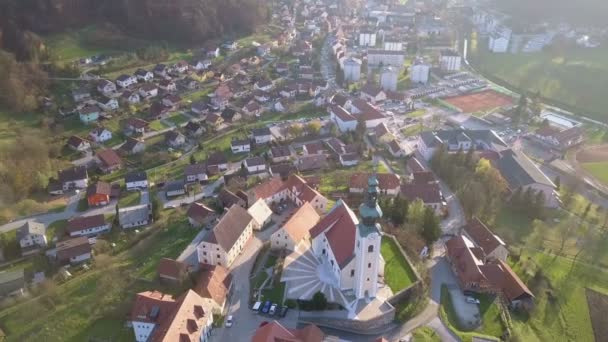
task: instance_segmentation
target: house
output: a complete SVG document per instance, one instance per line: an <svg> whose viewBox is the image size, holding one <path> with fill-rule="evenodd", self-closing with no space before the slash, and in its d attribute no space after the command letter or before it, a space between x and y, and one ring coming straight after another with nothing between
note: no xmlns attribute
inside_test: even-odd
<svg viewBox="0 0 608 342"><path fill-rule="evenodd" d="M421 171L419 172L415 172L411 175L412 181L412 183L417 184L434 184L438 183L438 181L435 177L432 171Z"/></svg>
<svg viewBox="0 0 608 342"><path fill-rule="evenodd" d="M425 206L433 209L437 216L444 216L447 205L440 188L439 184L435 183L409 183L401 185L401 193L408 201L412 202L418 199L422 200Z"/></svg>
<svg viewBox="0 0 608 342"><path fill-rule="evenodd" d="M279 341L302 342L321 342L325 341L325 335L315 324L310 324L302 328L294 329L285 328L280 322L274 320L269 323L257 328L251 339L251 342L274 342Z"/></svg>
<svg viewBox="0 0 608 342"><path fill-rule="evenodd" d="M247 210L252 217L254 221L253 229L260 230L267 226L271 222L272 218L272 211L267 204L263 199L259 199L252 205Z"/></svg>
<svg viewBox="0 0 608 342"><path fill-rule="evenodd" d="M186 186L184 181L182 180L178 180L174 181L168 182L165 185L164 189L165 191L166 197L173 197L183 195L186 193Z"/></svg>
<svg viewBox="0 0 608 342"><path fill-rule="evenodd" d="M112 132L109 130L103 127L97 127L92 130L89 134L90 139L95 142L98 143L103 143L112 139Z"/></svg>
<svg viewBox="0 0 608 342"><path fill-rule="evenodd" d="M344 108L338 105L331 105L327 108L330 115L330 120L336 124L340 132L345 133L343 132L355 131L357 124L357 119L350 113Z"/></svg>
<svg viewBox="0 0 608 342"><path fill-rule="evenodd" d="M349 106L350 113L359 119L364 121L367 129L373 128L382 123L386 124L387 118L375 106L364 100L359 98L354 98Z"/></svg>
<svg viewBox="0 0 608 342"><path fill-rule="evenodd" d="M327 158L325 154L320 154L316 155L307 155L296 158L298 159L294 162L299 172L304 172L323 169L327 168L328 164L327 162Z"/></svg>
<svg viewBox="0 0 608 342"><path fill-rule="evenodd" d="M190 164L185 167L184 172L185 179L187 183L198 182L204 182L208 180L208 176L207 165L200 163L195 164Z"/></svg>
<svg viewBox="0 0 608 342"><path fill-rule="evenodd" d="M227 170L228 166L226 156L221 152L214 152L209 155L207 159L207 163L206 163L208 168L213 167L217 167L218 170L223 171Z"/></svg>
<svg viewBox="0 0 608 342"><path fill-rule="evenodd" d="M132 76L123 74L116 79L116 83L119 87L123 88L127 88L134 84L137 84L138 81L136 76Z"/></svg>
<svg viewBox="0 0 608 342"><path fill-rule="evenodd" d="M197 64L194 64L194 69L198 71L205 70L210 68L212 64L211 60L206 59L204 60L200 60L195 63Z"/></svg>
<svg viewBox="0 0 608 342"><path fill-rule="evenodd" d="M296 82L289 82L283 86L279 93L280 96L284 98L295 98L298 92L298 86Z"/></svg>
<svg viewBox="0 0 608 342"><path fill-rule="evenodd" d="M214 313L219 314L223 313L226 306L228 296L232 288L233 278L228 269L221 266L212 266L204 265L196 280L193 290L202 297L211 308Z"/></svg>
<svg viewBox="0 0 608 342"><path fill-rule="evenodd" d="M246 200L238 196L229 190L224 188L219 192L218 197L218 205L223 208L229 208L233 206L233 205L237 205L243 208L247 208L247 204Z"/></svg>
<svg viewBox="0 0 608 342"><path fill-rule="evenodd" d="M271 46L268 44L262 44L257 47L257 51L256 51L258 55L263 56L271 53Z"/></svg>
<svg viewBox="0 0 608 342"><path fill-rule="evenodd" d="M253 92L253 97L254 95L255 100L261 103L265 103L269 101L271 98L270 94L266 93L262 91L257 90Z"/></svg>
<svg viewBox="0 0 608 342"><path fill-rule="evenodd" d="M15 295L22 295L24 290L26 286L25 278L24 269L18 269L14 271L4 271L0 272L0 297ZM5 337L7 336L3 336L2 341Z"/></svg>
<svg viewBox="0 0 608 342"><path fill-rule="evenodd" d="M466 235L475 245L483 250L487 259L494 259L506 262L509 252L504 241L496 235L482 222L478 218L474 217L465 225L464 230Z"/></svg>
<svg viewBox="0 0 608 342"><path fill-rule="evenodd" d="M106 111L110 111L117 110L119 107L119 103L117 99L115 98L111 98L104 96L100 96L96 101L99 106L104 110Z"/></svg>
<svg viewBox="0 0 608 342"><path fill-rule="evenodd" d="M168 72L168 68L166 65L162 64L157 64L153 69L153 73L157 76L161 78L162 78L166 77Z"/></svg>
<svg viewBox="0 0 608 342"><path fill-rule="evenodd" d="M341 165L345 167L354 166L358 164L359 160L359 155L356 153L343 153L345 154L340 154L338 158Z"/></svg>
<svg viewBox="0 0 608 342"><path fill-rule="evenodd" d="M274 111L284 113L288 111L290 107L290 102L289 102L285 100L278 100L273 104L272 108Z"/></svg>
<svg viewBox="0 0 608 342"><path fill-rule="evenodd" d="M272 234L270 239L271 243L271 248L276 249L285 249L290 251L294 251L296 246L305 238L309 235L309 231L317 224L320 219L320 217L314 207L307 202L303 202L305 203L297 209L295 213L285 222L281 228Z"/></svg>
<svg viewBox="0 0 608 342"><path fill-rule="evenodd" d="M205 52L206 56L212 58L216 58L220 56L220 50L219 46L215 45L209 45L209 46L205 48Z"/></svg>
<svg viewBox="0 0 608 342"><path fill-rule="evenodd" d="M284 146L282 145L280 146L272 147L270 151L270 156L273 163L278 163L286 161L289 161L291 158L291 150L288 146Z"/></svg>
<svg viewBox="0 0 608 342"><path fill-rule="evenodd" d="M101 113L101 109L96 105L87 105L79 110L78 110L80 121L86 124L97 121Z"/></svg>
<svg viewBox="0 0 608 342"><path fill-rule="evenodd" d="M298 70L299 78L305 80L312 80L314 76L314 71L312 67L308 65L300 65Z"/></svg>
<svg viewBox="0 0 608 342"><path fill-rule="evenodd" d="M167 106L168 107L176 108L181 101L182 99L178 95L172 94L167 94L169 95L165 95L162 100L163 105Z"/></svg>
<svg viewBox="0 0 608 342"><path fill-rule="evenodd" d="M326 154L327 152L322 142L318 141L314 141L316 142L311 142L303 145L302 147L304 155L317 155Z"/></svg>
<svg viewBox="0 0 608 342"><path fill-rule="evenodd" d="M78 166L59 171L58 176L59 182L62 186L62 191L67 191L73 189L85 189L88 184L88 175L87 170L85 166Z"/></svg>
<svg viewBox="0 0 608 342"><path fill-rule="evenodd" d="M144 151L145 149L145 145L143 140L136 139L131 137L127 137L126 141L120 148L120 150L127 154L131 155L140 153Z"/></svg>
<svg viewBox="0 0 608 342"><path fill-rule="evenodd" d="M103 173L110 173L114 171L118 170L122 168L123 164L122 160L116 151L112 148L108 148L97 152L95 157L98 165L100 169Z"/></svg>
<svg viewBox="0 0 608 342"><path fill-rule="evenodd" d="M192 137L198 137L202 136L203 133L205 133L205 129L200 123L193 121L189 121L184 128L187 134Z"/></svg>
<svg viewBox="0 0 608 342"><path fill-rule="evenodd" d="M185 136L181 133L175 130L173 130L166 132L164 137L165 139L165 143L171 147L175 148L179 148L181 146L185 144L186 140Z"/></svg>
<svg viewBox="0 0 608 342"><path fill-rule="evenodd" d="M232 205L213 229L206 235L197 247L199 262L209 265L216 265L229 267L240 253L242 252L246 244L252 236L252 231L254 223L252 216L243 208L237 205Z"/></svg>
<svg viewBox="0 0 608 342"><path fill-rule="evenodd" d="M154 78L154 74L150 71L149 71L142 69L138 69L134 74L138 81L139 80L144 82L148 82L150 81Z"/></svg>
<svg viewBox="0 0 608 342"><path fill-rule="evenodd" d="M497 294L513 308L522 307L529 308L533 305L534 295L521 280L505 262L496 258L488 258L482 248L477 246L465 235L458 235L447 241L446 246L448 260L461 288L466 291L471 291L481 293Z"/></svg>
<svg viewBox="0 0 608 342"><path fill-rule="evenodd" d="M57 262L61 265L71 264L73 265L81 263L90 260L92 257L92 249L88 238L84 236L73 238L61 241L58 242L56 246L56 258Z"/></svg>
<svg viewBox="0 0 608 342"><path fill-rule="evenodd" d="M187 72L189 68L189 64L185 61L182 60L174 64L173 69L175 72L179 73L183 73Z"/></svg>
<svg viewBox="0 0 608 342"><path fill-rule="evenodd" d="M118 212L118 216L119 224L123 229L126 229L135 227L144 226L151 222L151 215L150 208L148 204L142 204L123 208L119 208Z"/></svg>
<svg viewBox="0 0 608 342"><path fill-rule="evenodd" d="M550 125L546 125L537 129L532 135L535 140L539 141L545 145L555 149L559 151L563 151L580 144L584 141L584 132L581 126L579 125L565 129L561 129Z"/></svg>
<svg viewBox="0 0 608 342"><path fill-rule="evenodd" d="M360 93L360 98L373 104L385 101L387 99L387 95L381 87L374 84L368 83L362 87Z"/></svg>
<svg viewBox="0 0 608 342"><path fill-rule="evenodd" d="M252 130L252 134L253 138L255 141L256 145L265 144L272 142L272 134L269 128L267 127L263 127L261 128L257 128Z"/></svg>
<svg viewBox="0 0 608 342"><path fill-rule="evenodd" d="M180 284L187 279L188 275L188 264L175 260L167 258L161 258L158 264L157 269L158 276L160 281L168 283Z"/></svg>
<svg viewBox="0 0 608 342"><path fill-rule="evenodd" d="M258 173L266 171L266 163L263 157L256 156L258 157L253 157L245 159L243 163L247 170L250 174Z"/></svg>
<svg viewBox="0 0 608 342"><path fill-rule="evenodd" d="M139 342L146 342L150 341L167 342L177 341L182 342L190 341L203 342L209 342L213 321L212 309L194 290L190 290L175 299L168 295L155 291L149 291L138 293L131 310L129 321L134 330L135 340Z"/></svg>
<svg viewBox="0 0 608 342"><path fill-rule="evenodd" d="M98 214L98 215L75 217L67 221L66 232L70 237L87 236L96 236L96 235L108 232L111 230L111 223L106 222L103 214Z"/></svg>
<svg viewBox="0 0 608 342"><path fill-rule="evenodd" d="M419 153L427 160L430 160L437 149L441 146L445 146L448 151L455 151L462 150L466 152L470 149L479 150L489 150L498 152L509 147L493 130L477 130L455 129L453 130L447 130L429 131L421 132L417 144Z"/></svg>
<svg viewBox="0 0 608 342"><path fill-rule="evenodd" d="M103 79L98 81L97 85L97 89L100 93L105 94L110 94L116 91L116 85L112 82L108 80Z"/></svg>
<svg viewBox="0 0 608 342"><path fill-rule="evenodd" d="M376 173L375 176L378 182L378 189L381 194L395 196L399 194L401 182L399 175L391 173ZM368 189L368 181L371 175L371 173L360 172L352 173L349 182L349 193L365 193Z"/></svg>
<svg viewBox="0 0 608 342"><path fill-rule="evenodd" d="M214 91L213 96L211 99L211 103L215 106L220 110L223 110L233 96L232 91L226 83L223 83Z"/></svg>
<svg viewBox="0 0 608 342"><path fill-rule="evenodd" d="M22 250L22 255L25 254L23 250L33 250L39 247L47 247L46 228L44 224L28 220L20 227L16 231L16 240L19 244Z"/></svg>
<svg viewBox="0 0 608 342"><path fill-rule="evenodd" d="M253 101L249 101L242 109L242 110L246 115L253 116L258 116L262 113L262 108L257 102Z"/></svg>
<svg viewBox="0 0 608 342"><path fill-rule="evenodd" d="M145 171L141 171L139 172L132 172L128 173L125 177L125 184L127 191L139 190L148 188L148 182L147 175Z"/></svg>
<svg viewBox="0 0 608 342"><path fill-rule="evenodd" d="M110 203L111 190L112 190L111 184L106 182L98 181L97 183L89 185L87 188L86 194L87 198L87 202L89 207L102 206L106 205Z"/></svg>
<svg viewBox="0 0 608 342"><path fill-rule="evenodd" d="M212 127L217 130L224 122L224 120L221 115L219 115L215 113L211 113L206 116L206 120L205 121Z"/></svg>
<svg viewBox="0 0 608 342"><path fill-rule="evenodd" d="M556 190L556 185L522 152L508 149L503 151L499 152L500 158L493 163L507 183L508 188L511 193L520 190L524 192L530 189L536 193L541 192L544 197L546 207L553 208L557 208L560 204L558 194Z"/></svg>
<svg viewBox="0 0 608 342"><path fill-rule="evenodd" d="M162 80L158 83L158 87L163 90L167 92L175 92L177 89L176 84L174 81L170 80Z"/></svg>
<svg viewBox="0 0 608 342"><path fill-rule="evenodd" d="M164 105L162 102L156 102L152 103L149 109L149 113L148 118L151 120L160 120L167 117L169 113L172 108Z"/></svg>
<svg viewBox="0 0 608 342"><path fill-rule="evenodd" d="M221 116L224 122L231 123L237 122L238 121L242 119L242 115L236 111L230 108L226 108L222 111Z"/></svg>
<svg viewBox="0 0 608 342"><path fill-rule="evenodd" d="M386 145L390 154L394 157L397 158L405 157L411 154L414 151L408 151L395 139L391 139Z"/></svg>
<svg viewBox="0 0 608 342"><path fill-rule="evenodd" d="M293 164L289 162L284 162L286 163L275 164L270 166L269 170L269 174L273 177L278 177L283 180L287 180L289 176L297 172L296 168Z"/></svg>
<svg viewBox="0 0 608 342"><path fill-rule="evenodd" d="M194 102L191 107L191 111L199 116L209 112L209 108L207 102L205 101L196 101L198 102Z"/></svg>
<svg viewBox="0 0 608 342"><path fill-rule="evenodd" d="M89 150L90 150L91 146L89 142L86 140L78 136L73 135L69 138L67 142L67 146L71 149L75 151L83 152Z"/></svg>
<svg viewBox="0 0 608 342"><path fill-rule="evenodd" d="M231 149L232 153L249 153L251 149L251 144L249 139L238 139L234 138L231 142Z"/></svg>
<svg viewBox="0 0 608 342"><path fill-rule="evenodd" d="M222 47L228 50L233 50L237 49L238 45L236 41L227 41L222 44Z"/></svg>
<svg viewBox="0 0 608 342"><path fill-rule="evenodd" d="M278 63L277 63L275 68L276 72L280 74L284 74L288 72L289 70L289 64L282 62Z"/></svg>
<svg viewBox="0 0 608 342"><path fill-rule="evenodd" d="M72 90L72 97L75 102L82 102L90 99L91 97L91 93L88 89L84 88L79 88Z"/></svg>
<svg viewBox="0 0 608 342"><path fill-rule="evenodd" d="M128 90L127 90L123 92L121 96L122 101L124 101L129 104L136 104L140 102L141 100L139 93L135 92L132 92Z"/></svg>
<svg viewBox="0 0 608 342"><path fill-rule="evenodd" d="M392 134L388 128L385 123L381 123L374 128L374 135L377 142L382 143L387 143L394 139L394 135Z"/></svg>
<svg viewBox="0 0 608 342"><path fill-rule="evenodd" d="M443 71L452 72L460 71L461 65L461 57L456 51L447 49L441 51L440 56L440 67Z"/></svg>
<svg viewBox="0 0 608 342"><path fill-rule="evenodd" d="M257 201L259 198L265 200L268 205L288 200L297 206L301 206L306 202L310 203L319 213L324 213L327 208L328 200L315 189L308 184L307 181L298 175L292 174L284 181L279 177L273 177L258 185L249 191L248 198L252 201Z"/></svg>
<svg viewBox="0 0 608 342"><path fill-rule="evenodd" d="M273 89L273 82L270 80L266 79L262 79L254 83L254 89L257 90L265 92L269 92L270 91Z"/></svg>
<svg viewBox="0 0 608 342"><path fill-rule="evenodd" d="M193 202L190 206L186 214L191 225L195 227L204 227L208 226L216 221L219 215L212 209L201 203Z"/></svg>
<svg viewBox="0 0 608 342"><path fill-rule="evenodd" d="M146 83L139 88L139 92L140 96L147 99L158 96L158 88L155 84L151 83Z"/></svg>
<svg viewBox="0 0 608 342"><path fill-rule="evenodd" d="M142 119L134 117L131 117L126 120L125 125L126 130L133 133L144 134L149 128L149 122L146 121Z"/></svg>
<svg viewBox="0 0 608 342"><path fill-rule="evenodd" d="M426 171L426 169L415 156L407 159L406 163L406 167L405 171L406 175L410 178L412 178L414 174L418 172L422 172Z"/></svg>

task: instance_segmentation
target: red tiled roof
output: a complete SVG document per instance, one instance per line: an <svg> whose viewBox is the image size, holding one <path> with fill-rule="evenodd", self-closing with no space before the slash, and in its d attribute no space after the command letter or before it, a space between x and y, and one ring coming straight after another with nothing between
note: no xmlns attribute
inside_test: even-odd
<svg viewBox="0 0 608 342"><path fill-rule="evenodd" d="M110 196L112 188L111 184L106 182L98 181L97 183L89 185L86 192L87 197L94 195L98 195L97 194Z"/></svg>
<svg viewBox="0 0 608 342"><path fill-rule="evenodd" d="M88 141L76 135L73 135L68 139L67 144L72 147L77 148L82 144Z"/></svg>
<svg viewBox="0 0 608 342"><path fill-rule="evenodd" d="M110 167L122 164L122 161L120 157L116 152L116 151L110 148L100 151L98 151L96 155L99 160L103 163L105 167Z"/></svg>
<svg viewBox="0 0 608 342"><path fill-rule="evenodd" d="M194 287L194 291L204 298L209 298L215 301L220 307L224 303L232 282L232 276L227 269L221 266L205 266L205 267L197 278L196 284Z"/></svg>
<svg viewBox="0 0 608 342"><path fill-rule="evenodd" d="M205 312L205 300L193 291L189 290L175 302L175 308L168 319L162 320L158 326L154 329L150 338L150 342L160 342L177 341L182 342L189 341L193 342L199 340L203 325L205 325L210 318L211 312Z"/></svg>
<svg viewBox="0 0 608 342"><path fill-rule="evenodd" d="M188 265L182 262L175 260L167 258L162 258L159 262L157 269L159 276L163 277L163 276L176 279L181 279L186 273L188 269Z"/></svg>
<svg viewBox="0 0 608 342"><path fill-rule="evenodd" d="M429 171L423 171L419 172L414 172L413 175L413 183L418 184L423 184L436 183L437 181L433 173Z"/></svg>
<svg viewBox="0 0 608 342"><path fill-rule="evenodd" d="M379 189L382 191L395 189L399 187L400 183L400 179L398 175L390 173L377 173L376 176L378 180L379 185ZM372 173L356 172L351 175L349 182L349 187L359 189L367 189L368 185L368 181Z"/></svg>
<svg viewBox="0 0 608 342"><path fill-rule="evenodd" d="M311 238L314 238L324 232L337 262L340 267L344 267L353 256L356 236L356 227L358 221L352 212L345 203L341 202L335 207L310 230Z"/></svg>
<svg viewBox="0 0 608 342"><path fill-rule="evenodd" d="M490 253L500 246L504 246L504 242L491 232L489 228L477 218L475 217L469 221L465 227L466 233L472 238L476 245L482 248L486 254Z"/></svg>
<svg viewBox="0 0 608 342"><path fill-rule="evenodd" d="M258 185L252 189L256 199L261 199L259 198L265 199L270 197L284 189L284 185L282 180L278 177L273 177L268 180Z"/></svg>
<svg viewBox="0 0 608 342"><path fill-rule="evenodd" d="M316 223L320 220L320 216L317 213L315 209L311 206L309 202L305 202L288 220L283 226L283 230L287 233L296 244L308 233L310 229L314 227Z"/></svg>
<svg viewBox="0 0 608 342"><path fill-rule="evenodd" d="M323 332L316 326L312 324L300 329L288 329L284 327L277 321L273 321L258 328L251 339L251 342L322 342L325 336Z"/></svg>
<svg viewBox="0 0 608 342"><path fill-rule="evenodd" d="M446 243L447 253L452 263L456 269L457 276L462 284L488 284L487 279L481 271L479 266L483 265L483 261L479 259L467 245L463 236L459 235L451 239Z"/></svg>
<svg viewBox="0 0 608 342"><path fill-rule="evenodd" d="M205 205L200 203L195 202L193 203L192 203L187 212L186 215L193 220L194 220L200 223L204 221L209 217L213 215L216 215L215 211L211 209Z"/></svg>
<svg viewBox="0 0 608 342"><path fill-rule="evenodd" d="M320 142L310 142L312 143L305 144L304 147L306 150L308 154L319 154L324 152L325 150L323 144Z"/></svg>
<svg viewBox="0 0 608 342"><path fill-rule="evenodd" d="M347 111L342 107L338 105L330 105L330 109L332 113L336 116L342 121L345 122L352 121L356 121L356 118Z"/></svg>
<svg viewBox="0 0 608 342"><path fill-rule="evenodd" d="M439 185L435 183L427 184L417 184L412 183L408 184L401 185L401 192L408 200L413 201L417 199L421 199L425 203L438 203L442 202L442 198L440 189Z"/></svg>
<svg viewBox="0 0 608 342"><path fill-rule="evenodd" d="M66 231L68 233L79 231L89 228L99 227L105 225L105 219L103 213L98 215L86 216L76 217L69 220L67 224Z"/></svg>
<svg viewBox="0 0 608 342"><path fill-rule="evenodd" d="M169 318L176 305L175 301L170 295L164 294L158 291L146 291L137 294L130 313L130 320L133 321L140 322L157 323ZM152 308L158 307L158 314L152 317Z"/></svg>

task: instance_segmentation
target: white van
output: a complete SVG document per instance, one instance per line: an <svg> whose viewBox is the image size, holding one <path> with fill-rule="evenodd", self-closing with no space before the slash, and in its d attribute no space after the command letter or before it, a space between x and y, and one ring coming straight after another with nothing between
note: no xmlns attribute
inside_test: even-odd
<svg viewBox="0 0 608 342"><path fill-rule="evenodd" d="M252 310L257 311L259 311L260 308L262 304L263 303L259 301L257 302L253 305Z"/></svg>

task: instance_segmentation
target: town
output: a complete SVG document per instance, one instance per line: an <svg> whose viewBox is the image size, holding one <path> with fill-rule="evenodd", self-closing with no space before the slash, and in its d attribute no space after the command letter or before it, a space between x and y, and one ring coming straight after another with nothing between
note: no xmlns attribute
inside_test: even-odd
<svg viewBox="0 0 608 342"><path fill-rule="evenodd" d="M458 32L463 20L476 30L476 48L495 54L535 53L565 33L582 48L598 48L595 36L578 35L569 27L532 34L514 34L501 14L476 5L476 1L394 1L280 0L269 2L269 20L250 36L217 39L169 56L158 63L122 64L126 54L117 51L73 56L67 61L77 74L49 77L55 86L44 104L53 114L53 142L61 141L51 177L26 170L20 177L39 177L46 190L29 197L51 203L36 212L7 214L0 228L0 332L7 341L302 341L600 341L605 338L607 303L608 184L602 184L607 147L590 143L591 135L607 125L547 103L538 94L518 92L485 76L467 58L470 41Z"/></svg>

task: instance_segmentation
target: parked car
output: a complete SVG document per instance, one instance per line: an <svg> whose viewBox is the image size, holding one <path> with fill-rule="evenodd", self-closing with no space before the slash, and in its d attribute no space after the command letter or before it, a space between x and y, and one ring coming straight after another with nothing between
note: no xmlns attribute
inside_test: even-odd
<svg viewBox="0 0 608 342"><path fill-rule="evenodd" d="M289 309L287 306L283 306L282 308L281 306L279 313L280 311L280 317L285 317Z"/></svg>
<svg viewBox="0 0 608 342"><path fill-rule="evenodd" d="M271 302L270 301L266 301L264 304L264 305L261 310L263 314L264 313L268 313L269 310L271 306Z"/></svg>
<svg viewBox="0 0 608 342"><path fill-rule="evenodd" d="M269 310L269 315L275 315L277 307L277 304L272 304L272 305Z"/></svg>
<svg viewBox="0 0 608 342"><path fill-rule="evenodd" d="M234 316L230 315L228 316L227 317L225 322L225 326L229 328L230 327L233 325L233 317Z"/></svg>
<svg viewBox="0 0 608 342"><path fill-rule="evenodd" d="M253 305L252 310L257 311L259 311L262 304L262 302L258 302L260 301L257 302Z"/></svg>
<svg viewBox="0 0 608 342"><path fill-rule="evenodd" d="M480 304L480 301L477 299L469 296L468 295L465 299L467 303L474 304Z"/></svg>

